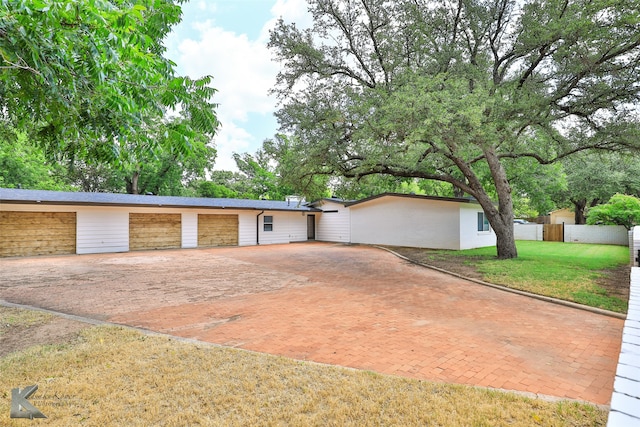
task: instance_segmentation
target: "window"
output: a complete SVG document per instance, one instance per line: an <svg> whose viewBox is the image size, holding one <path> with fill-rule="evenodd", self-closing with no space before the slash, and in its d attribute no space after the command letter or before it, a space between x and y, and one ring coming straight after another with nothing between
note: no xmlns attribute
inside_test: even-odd
<svg viewBox="0 0 640 427"><path fill-rule="evenodd" d="M489 231L490 229L489 223L487 218L485 214L482 212L478 212L478 217L477 215L478 220L477 225L477 230L480 231Z"/></svg>
<svg viewBox="0 0 640 427"><path fill-rule="evenodd" d="M269 231L273 231L273 216L264 216L264 223L263 228L265 232Z"/></svg>

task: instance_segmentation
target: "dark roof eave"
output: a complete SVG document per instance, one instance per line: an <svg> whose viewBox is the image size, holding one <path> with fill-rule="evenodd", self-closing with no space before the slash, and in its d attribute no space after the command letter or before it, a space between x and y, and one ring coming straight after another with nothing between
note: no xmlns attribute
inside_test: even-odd
<svg viewBox="0 0 640 427"><path fill-rule="evenodd" d="M410 198L426 200L443 201L448 202L469 203L480 204L474 199L462 198L433 196L412 194L398 193L393 193L387 192L372 196L360 200L344 203L348 207L385 197L395 197Z"/></svg>
<svg viewBox="0 0 640 427"><path fill-rule="evenodd" d="M238 210L269 211L294 212L322 212L322 210L312 207L306 207L286 209L282 208L262 207L245 207L223 206L190 205L168 204L158 204L112 203L88 202L55 201L41 200L43 201L24 200L20 201L14 200L6 200L0 199L0 204L42 205L73 206L88 206L111 207L126 207L159 208L194 209L221 210Z"/></svg>
<svg viewBox="0 0 640 427"><path fill-rule="evenodd" d="M322 199L317 199L306 204L308 206L313 206L320 203L325 201L330 202L331 202L345 206L346 206L350 203L354 203L356 201L351 200L347 200L334 198L320 198Z"/></svg>
<svg viewBox="0 0 640 427"><path fill-rule="evenodd" d="M303 205L289 204L284 201L274 201L239 199L218 199L165 196L157 196L135 195L108 193L87 193L61 192L41 190L0 189L0 204L36 204L70 206L139 207L190 209L197 209L236 210L298 212L322 212L317 209Z"/></svg>

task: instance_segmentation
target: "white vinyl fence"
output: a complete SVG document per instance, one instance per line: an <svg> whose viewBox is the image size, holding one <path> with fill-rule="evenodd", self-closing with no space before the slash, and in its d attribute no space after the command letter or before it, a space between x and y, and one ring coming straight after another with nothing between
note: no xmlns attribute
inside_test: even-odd
<svg viewBox="0 0 640 427"><path fill-rule="evenodd" d="M618 363L607 426L612 427L640 426L640 267L632 267L631 276L629 307L623 331L621 350ZM640 227L636 227L636 243L640 245Z"/></svg>
<svg viewBox="0 0 640 427"><path fill-rule="evenodd" d="M640 266L640 226L635 226L629 233L629 238L630 258L631 266L636 266L636 267ZM640 284L638 286L640 289Z"/></svg>
<svg viewBox="0 0 640 427"><path fill-rule="evenodd" d="M628 231L622 226L596 225L564 225L564 242L601 244L608 244L625 246L629 246L629 238ZM543 224L516 224L514 227L515 240L543 240Z"/></svg>
<svg viewBox="0 0 640 427"><path fill-rule="evenodd" d="M607 427L622 427L640 425L640 269L639 265L640 249L640 226L636 226L628 233L631 261L630 293L628 310L623 332L620 356L618 362Z"/></svg>
<svg viewBox="0 0 640 427"><path fill-rule="evenodd" d="M514 224L514 232L515 240L532 240L543 241L543 224Z"/></svg>

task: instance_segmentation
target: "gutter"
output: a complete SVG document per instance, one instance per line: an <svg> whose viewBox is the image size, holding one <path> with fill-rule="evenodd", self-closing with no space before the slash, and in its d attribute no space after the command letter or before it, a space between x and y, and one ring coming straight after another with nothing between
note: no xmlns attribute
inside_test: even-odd
<svg viewBox="0 0 640 427"><path fill-rule="evenodd" d="M262 210L256 217L256 244L259 245L260 245L259 238L259 218L264 212L264 210Z"/></svg>

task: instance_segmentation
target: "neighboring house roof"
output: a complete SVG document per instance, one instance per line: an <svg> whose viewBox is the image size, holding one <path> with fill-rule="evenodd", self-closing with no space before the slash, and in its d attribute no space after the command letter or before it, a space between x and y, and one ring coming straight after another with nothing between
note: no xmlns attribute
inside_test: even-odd
<svg viewBox="0 0 640 427"><path fill-rule="evenodd" d="M574 211L568 208L562 208L550 212L550 216L552 214L563 214L565 213L573 215L574 213Z"/></svg>
<svg viewBox="0 0 640 427"><path fill-rule="evenodd" d="M0 188L0 203L23 204L35 204L39 203L61 205L119 206L165 207L174 208L238 209L251 210L319 212L318 209L292 202L283 201L213 198L180 197L168 196L138 195L107 193L67 192L36 190L12 189Z"/></svg>
<svg viewBox="0 0 640 427"><path fill-rule="evenodd" d="M324 202L330 202L345 205L349 203L353 202L353 200L348 200L332 197L330 198L326 198L318 199L308 203L309 206L316 206L320 205Z"/></svg>
<svg viewBox="0 0 640 427"><path fill-rule="evenodd" d="M466 203L470 203L479 204L476 200L472 198L464 198L442 197L422 195L411 194L395 193L383 193L378 195L373 196L363 199L355 201L346 202L344 206L352 206L372 201L380 198L387 197L396 197L411 198L427 200L431 200L451 202Z"/></svg>

